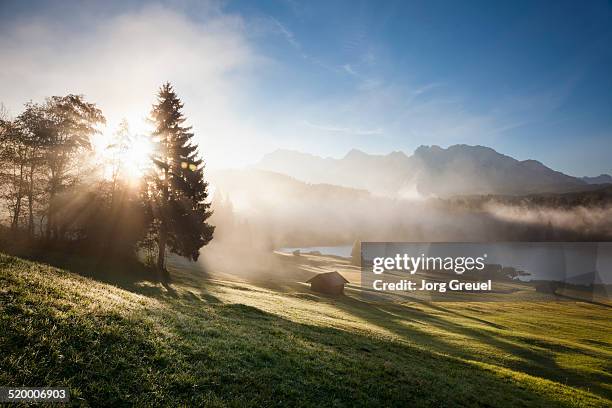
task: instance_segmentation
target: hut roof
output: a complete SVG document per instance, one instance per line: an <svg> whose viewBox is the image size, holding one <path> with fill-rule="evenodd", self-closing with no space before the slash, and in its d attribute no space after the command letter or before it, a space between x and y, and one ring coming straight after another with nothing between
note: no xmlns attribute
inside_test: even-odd
<svg viewBox="0 0 612 408"><path fill-rule="evenodd" d="M306 282L311 283L317 281L326 284L333 285L349 283L343 276L336 271L332 271L334 272L322 273L318 274L313 277Z"/></svg>

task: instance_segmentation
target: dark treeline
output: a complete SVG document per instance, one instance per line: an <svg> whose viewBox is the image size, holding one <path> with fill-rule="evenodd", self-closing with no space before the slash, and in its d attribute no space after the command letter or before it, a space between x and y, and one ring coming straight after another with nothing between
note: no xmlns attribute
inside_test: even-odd
<svg viewBox="0 0 612 408"><path fill-rule="evenodd" d="M211 240L214 228L206 222L211 214L207 185L204 176L204 166L190 128L184 125L183 105L169 83L160 88L149 117L154 130L147 135L132 135L125 120L106 144L103 162L96 160L92 139L106 122L103 112L81 95L51 96L41 103L28 102L20 114L11 119L4 111L0 116L0 214L3 221L1 242L4 247L19 250L47 249L99 254L105 257L132 257L145 252L160 272L164 281L169 281L164 255L169 251L193 260L198 260L199 249ZM136 137L144 138L151 149L147 167L136 180L128 174L126 159Z"/></svg>
<svg viewBox="0 0 612 408"><path fill-rule="evenodd" d="M517 206L521 206L527 208L538 208L543 207L565 209L571 209L579 206L591 208L607 208L612 202L612 185L606 184L600 185L591 185L590 189L577 192L561 193L547 193L526 195L522 196L502 195L462 196L453 197L446 200L452 205L475 209L479 209L488 204L499 204Z"/></svg>

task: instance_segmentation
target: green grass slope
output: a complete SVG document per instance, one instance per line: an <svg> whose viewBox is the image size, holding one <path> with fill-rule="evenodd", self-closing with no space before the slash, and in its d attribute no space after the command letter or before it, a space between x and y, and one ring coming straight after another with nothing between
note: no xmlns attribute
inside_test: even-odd
<svg viewBox="0 0 612 408"><path fill-rule="evenodd" d="M612 327L609 308L584 303L442 304L412 303L399 304L367 303L351 295L335 299L316 296L305 289L280 292L248 284L208 279L178 279L171 291L146 281L121 288L38 263L0 254L0 385L25 386L70 386L74 403L95 406L491 406L568 406L611 406Z"/></svg>

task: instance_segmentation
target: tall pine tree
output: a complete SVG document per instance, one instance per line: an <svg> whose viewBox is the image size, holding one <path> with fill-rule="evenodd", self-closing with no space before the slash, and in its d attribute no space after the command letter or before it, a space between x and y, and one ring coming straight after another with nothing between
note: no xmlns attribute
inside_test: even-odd
<svg viewBox="0 0 612 408"><path fill-rule="evenodd" d="M161 274L163 281L170 282L170 277L165 264L166 249L195 261L198 257L200 248L210 242L213 236L214 227L206 222L212 213L208 200L207 183L204 179L204 163L198 156L197 146L192 140L194 135L189 127L183 126L186 119L182 113L183 104L169 83L165 83L159 90L157 101L151 112L151 120L155 127L152 137L154 148L153 160L154 164L149 180L147 194L150 200L158 249L157 267Z"/></svg>

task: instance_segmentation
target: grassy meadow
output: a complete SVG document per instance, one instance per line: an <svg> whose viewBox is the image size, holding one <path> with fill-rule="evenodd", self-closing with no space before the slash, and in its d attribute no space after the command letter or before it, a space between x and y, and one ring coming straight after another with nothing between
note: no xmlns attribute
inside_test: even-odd
<svg viewBox="0 0 612 408"><path fill-rule="evenodd" d="M175 281L169 288L159 284L136 265L121 268L74 261L62 264L58 261L35 262L0 254L0 384L18 386L69 386L73 404L87 406L409 406L476 406L603 407L612 405L612 309L606 305L576 302L493 302L487 303L371 302L359 297L357 285L351 284L345 296L334 298L314 294L303 283L303 277L318 271L338 270L354 283L358 270L339 258L310 255L294 257L275 254L271 259L281 275L258 279L239 277L213 267L207 275L176 261L170 269Z"/></svg>

